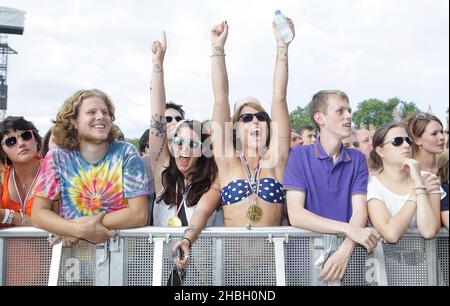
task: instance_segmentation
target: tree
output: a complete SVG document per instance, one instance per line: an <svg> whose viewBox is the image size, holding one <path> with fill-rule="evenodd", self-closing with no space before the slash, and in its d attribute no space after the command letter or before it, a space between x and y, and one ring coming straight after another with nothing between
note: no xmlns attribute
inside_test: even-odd
<svg viewBox="0 0 450 306"><path fill-rule="evenodd" d="M292 129L298 129L299 127L306 126L314 126L314 125L310 118L309 107L307 106L303 108L301 107L296 107L298 108L294 111L290 113L290 117L291 125Z"/></svg>
<svg viewBox="0 0 450 306"><path fill-rule="evenodd" d="M139 151L139 138L133 139L128 139L127 137L126 142L131 144L134 145Z"/></svg>
<svg viewBox="0 0 450 306"><path fill-rule="evenodd" d="M382 125L393 121L392 114L393 109L401 102L405 104L404 118L407 118L411 113L420 111L414 102L408 102L402 101L398 97L390 99L386 102L378 99L372 99L366 100L358 104L358 110L353 113L353 121L355 122L355 126L359 127L362 122L367 126L373 124L378 127Z"/></svg>

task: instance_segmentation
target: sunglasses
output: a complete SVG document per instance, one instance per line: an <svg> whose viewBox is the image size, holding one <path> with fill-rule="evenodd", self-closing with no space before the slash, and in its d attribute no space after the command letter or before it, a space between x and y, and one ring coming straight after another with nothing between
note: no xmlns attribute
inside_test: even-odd
<svg viewBox="0 0 450 306"><path fill-rule="evenodd" d="M425 120L432 117L432 115L427 113L419 113L416 115L416 119L423 120Z"/></svg>
<svg viewBox="0 0 450 306"><path fill-rule="evenodd" d="M166 116L166 119L167 123L171 123L174 119L177 122L179 122L184 119L180 116L173 117L171 116Z"/></svg>
<svg viewBox="0 0 450 306"><path fill-rule="evenodd" d="M252 119L255 117L256 117L258 121L263 122L268 121L268 117L267 113L263 112L253 114L249 113L244 114L239 117L239 121L243 122L244 123L248 123L254 120Z"/></svg>
<svg viewBox="0 0 450 306"><path fill-rule="evenodd" d="M202 142L200 141L195 140L187 138L177 136L173 138L172 143L176 144L179 147L181 147L185 145L188 145L190 149L198 149L202 146Z"/></svg>
<svg viewBox="0 0 450 306"><path fill-rule="evenodd" d="M3 144L7 146L8 148L12 148L16 146L18 142L18 138L22 139L24 141L29 141L33 138L33 134L32 131L25 131L23 132L14 136L11 136L7 138L3 141Z"/></svg>
<svg viewBox="0 0 450 306"><path fill-rule="evenodd" d="M386 145L387 144L391 143L393 146L398 147L402 145L405 141L409 144L408 145L412 146L413 141L412 140L410 137L395 137L395 138L390 141L389 141L382 145L382 147Z"/></svg>

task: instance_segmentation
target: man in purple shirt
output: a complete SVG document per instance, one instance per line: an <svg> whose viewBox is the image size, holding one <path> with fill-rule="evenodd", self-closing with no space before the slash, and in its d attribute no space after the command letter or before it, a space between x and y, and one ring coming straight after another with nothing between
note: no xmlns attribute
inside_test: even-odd
<svg viewBox="0 0 450 306"><path fill-rule="evenodd" d="M320 276L325 281L335 281L343 278L351 255L357 243L362 244L370 253L375 248L380 237L378 233L373 229L365 227L367 223L367 212L366 199L368 175L368 170L364 155L356 150L344 148L341 140L350 136L352 119L348 96L343 91L321 91L314 95L313 99L309 106L311 118L321 135L316 144L295 148L291 152L285 172L284 189L286 188L288 213L291 225L321 233L345 235L346 238L338 250L326 261Z"/></svg>

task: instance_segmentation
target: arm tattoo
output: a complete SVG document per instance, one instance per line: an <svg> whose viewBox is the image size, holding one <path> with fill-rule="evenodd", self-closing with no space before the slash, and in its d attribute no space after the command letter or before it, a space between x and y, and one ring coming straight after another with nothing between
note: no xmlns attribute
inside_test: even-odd
<svg viewBox="0 0 450 306"><path fill-rule="evenodd" d="M160 73L162 70L162 68L160 64L158 63L154 63L153 66L153 72L158 73Z"/></svg>
<svg viewBox="0 0 450 306"><path fill-rule="evenodd" d="M163 116L159 116L155 114L152 118L151 126L152 130L152 134L159 138L165 137L166 133L166 124L165 119Z"/></svg>
<svg viewBox="0 0 450 306"><path fill-rule="evenodd" d="M190 232L192 232L194 235L192 239L191 239L193 242L197 240L197 239L200 234L199 230L197 229L195 225L189 225L185 231L184 232L184 237L186 237L186 234Z"/></svg>

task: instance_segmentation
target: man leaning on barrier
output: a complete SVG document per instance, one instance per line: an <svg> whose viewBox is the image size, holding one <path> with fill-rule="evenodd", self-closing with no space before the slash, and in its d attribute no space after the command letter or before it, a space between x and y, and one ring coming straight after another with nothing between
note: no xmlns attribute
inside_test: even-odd
<svg viewBox="0 0 450 306"><path fill-rule="evenodd" d="M146 225L148 214L148 181L142 161L136 148L128 143L115 141L116 136L111 128L114 118L114 106L106 94L98 90L80 90L66 100L55 121L54 136L59 148L49 151L45 158L34 192L36 198L32 213L34 224L57 235L51 243L63 239L63 246L70 247L81 239L97 244L115 236L115 229L138 227ZM59 200L59 216L50 209L53 200Z"/></svg>
<svg viewBox="0 0 450 306"><path fill-rule="evenodd" d="M345 148L342 143L342 139L350 136L352 119L348 96L342 91L321 91L314 96L310 106L311 118L320 133L320 137L314 145L294 148L291 152L285 173L284 187L286 191L289 220L292 225L316 232L345 235L346 239L335 253L331 255L324 265L320 276L323 280L330 281L339 280L343 278L352 253L357 243L362 244L370 253L376 246L380 237L374 229L364 228L367 223L367 205L366 200L368 176L368 171L365 156L356 150Z"/></svg>

